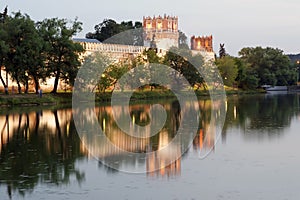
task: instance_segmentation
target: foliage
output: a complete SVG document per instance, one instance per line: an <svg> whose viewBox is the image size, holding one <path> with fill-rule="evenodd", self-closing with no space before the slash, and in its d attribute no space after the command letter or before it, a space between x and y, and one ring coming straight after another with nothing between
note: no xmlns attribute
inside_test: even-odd
<svg viewBox="0 0 300 200"><path fill-rule="evenodd" d="M42 21L37 23L37 27L40 35L45 42L45 52L47 59L46 66L47 74L51 76L55 77L54 85L52 93L57 93L58 83L60 79L69 84L72 85L74 84L74 80L77 74L79 67L82 64L79 60L79 53L83 52L83 48L80 44L72 42L71 37L75 35L83 29L81 27L82 23L77 21L77 19L68 27L68 21L65 19L51 18L53 19L46 19Z"/></svg>
<svg viewBox="0 0 300 200"><path fill-rule="evenodd" d="M238 74L238 68L235 62L234 58L227 56L226 57L222 57L216 60L216 64L218 67L220 73L223 79L224 84L228 86L233 86L233 85Z"/></svg>
<svg viewBox="0 0 300 200"><path fill-rule="evenodd" d="M235 62L237 66L238 70L238 74L236 78L236 82L237 82L239 88L246 89L254 89L258 87L258 84L259 80L257 75L255 71L251 68L249 64L245 63L244 61L239 58L235 58Z"/></svg>
<svg viewBox="0 0 300 200"><path fill-rule="evenodd" d="M226 56L226 51L224 46L226 45L224 44L220 44L219 57L220 58L222 58Z"/></svg>
<svg viewBox="0 0 300 200"><path fill-rule="evenodd" d="M183 32L179 30L179 36L178 43L178 47L182 49L189 49L188 43L187 41L187 37L184 32Z"/></svg>
<svg viewBox="0 0 300 200"><path fill-rule="evenodd" d="M172 80L176 81L175 86L176 84L178 85L180 79L184 77L190 84L192 87L196 87L198 90L200 86L204 85L204 81L203 77L200 73L199 71L202 71L203 65L203 57L200 55L192 55L191 51L174 47L172 47L165 55L163 63L171 67L177 71L178 71L180 75L176 74L174 74L174 76Z"/></svg>
<svg viewBox="0 0 300 200"><path fill-rule="evenodd" d="M67 20L54 18L55 19L46 19L41 22L35 23L28 15L18 12L4 18L6 19L0 25L0 67L5 66L5 70L18 85L18 92L21 93L21 86L24 85L26 94L28 92L29 84L35 84L35 91L38 92L40 82L45 80L50 77L55 77L55 81L53 89L54 94L57 90L59 78L72 86L80 65L79 54L84 51L81 45L72 41L71 38L81 30L81 23L75 20L69 28ZM7 87L0 72L0 79L4 87Z"/></svg>
<svg viewBox="0 0 300 200"><path fill-rule="evenodd" d="M269 47L265 48L259 47L251 48L253 47L248 47L242 49L239 54L244 62L249 64L249 67L256 73L259 80L259 85L281 85L279 86L287 85L291 85L295 84L297 77L297 70L294 65L291 64L288 56L284 55L282 50Z"/></svg>
<svg viewBox="0 0 300 200"><path fill-rule="evenodd" d="M8 50L4 60L4 64L6 68L6 70L17 83L19 94L21 91L21 84L25 85L25 92L29 91L28 90L30 76L35 84L37 90L39 86L39 80L46 78L44 73L43 62L43 58L41 55L42 45L42 41L38 34L34 23L28 15L23 15L19 12L16 12L13 17L8 17L4 24L4 31L6 31L6 37L3 39L8 47Z"/></svg>
<svg viewBox="0 0 300 200"><path fill-rule="evenodd" d="M4 18L2 18L2 23L0 23L0 78L1 82L5 89L7 87L5 82L3 78L1 73L2 67L4 64L5 58L7 58L7 55L9 51L9 47L5 41L7 41L8 35L5 29Z"/></svg>
<svg viewBox="0 0 300 200"><path fill-rule="evenodd" d="M111 19L105 19L100 23L94 27L95 31L94 34L90 32L86 34L86 38L95 39L99 40L101 42L130 45L135 45L142 46L143 44L143 32L142 23L140 22L135 22L134 25L132 21L124 21L120 23L120 24L115 21Z"/></svg>

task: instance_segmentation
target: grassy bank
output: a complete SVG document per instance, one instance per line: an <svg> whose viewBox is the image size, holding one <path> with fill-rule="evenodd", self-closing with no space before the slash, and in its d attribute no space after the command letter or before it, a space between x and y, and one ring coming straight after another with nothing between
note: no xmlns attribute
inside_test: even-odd
<svg viewBox="0 0 300 200"><path fill-rule="evenodd" d="M10 94L8 95L0 94L0 107L8 107L29 106L56 106L71 105L72 101L72 93L63 93L53 94L47 93L40 97L35 94ZM153 91L135 91L131 97L131 100L136 101L142 100L163 99L169 99L176 98L172 92L168 90L157 90ZM239 90L226 90L226 95L242 95L262 93L265 92L262 90L253 90L249 91ZM102 93L95 96L95 101L100 103L103 102L110 102L111 97L111 93ZM205 97L209 97L209 91L196 91L197 98Z"/></svg>

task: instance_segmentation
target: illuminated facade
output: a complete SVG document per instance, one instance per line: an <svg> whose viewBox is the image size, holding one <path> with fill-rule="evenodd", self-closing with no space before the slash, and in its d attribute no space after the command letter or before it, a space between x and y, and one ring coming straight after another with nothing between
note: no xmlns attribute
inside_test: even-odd
<svg viewBox="0 0 300 200"><path fill-rule="evenodd" d="M94 52L101 52L109 57L114 61L118 61L129 58L133 58L143 53L143 51L148 49L154 45L158 50L158 55L164 55L169 48L173 46L178 47L179 34L178 23L178 17L174 17L165 15L162 18L161 16L150 18L152 17L143 17L143 32L144 46L123 45L119 44L112 44L102 43L95 39L73 38L73 41L82 45L85 51L81 56L82 59L87 56L92 54ZM213 50L213 36L203 37L197 37L193 36L191 39L191 50L194 55L199 54L203 56L205 62L209 62L214 61L215 57ZM17 85L7 73L4 70L5 67L1 67L2 77L6 77L5 81L9 88L9 92L13 92L17 93ZM44 82L40 82L40 88L45 91L50 91L53 87L54 81L54 77L50 77ZM69 85L64 83L63 81L59 81L58 90L68 90L72 88ZM34 93L34 83L30 81L29 86L29 91ZM4 91L3 85L0 85L0 90Z"/></svg>
<svg viewBox="0 0 300 200"><path fill-rule="evenodd" d="M178 31L178 17L173 17L164 15L164 17L159 16L157 17L154 16L153 18L149 17L143 17L143 28L144 46L149 47L151 47L151 42L155 42L156 48L161 49L167 50L171 47L173 46L178 47L179 32Z"/></svg>
<svg viewBox="0 0 300 200"><path fill-rule="evenodd" d="M213 52L213 38L211 34L210 36L198 37L192 36L191 39L191 50L204 50L208 52Z"/></svg>

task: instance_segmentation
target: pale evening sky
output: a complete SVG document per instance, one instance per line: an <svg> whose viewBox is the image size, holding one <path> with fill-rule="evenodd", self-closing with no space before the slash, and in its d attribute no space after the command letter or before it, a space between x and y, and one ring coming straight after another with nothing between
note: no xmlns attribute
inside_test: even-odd
<svg viewBox="0 0 300 200"><path fill-rule="evenodd" d="M94 31L94 25L98 24L106 18L112 18L118 22L131 20L134 21L142 21L143 16L161 15L165 14L179 16L179 29L186 33L188 37L195 35L208 35L212 34L214 38L214 51L218 52L220 43L225 43L225 47L228 53L236 56L241 48L251 46L268 46L280 48L286 53L300 53L300 0L191 0L174 0L170 1L154 0L145 1L139 0L109 0L105 1L95 0L78 1L64 0L0 0L0 9L2 10L8 4L9 12L20 11L27 14L34 20L41 20L54 17L72 19L78 16L79 21L83 22L83 31L76 37L84 37L87 32Z"/></svg>

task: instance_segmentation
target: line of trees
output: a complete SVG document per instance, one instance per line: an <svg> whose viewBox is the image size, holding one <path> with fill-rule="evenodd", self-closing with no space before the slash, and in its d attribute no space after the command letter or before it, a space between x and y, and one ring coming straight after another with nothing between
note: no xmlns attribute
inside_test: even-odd
<svg viewBox="0 0 300 200"><path fill-rule="evenodd" d="M298 80L298 67L296 63L292 63L288 56L284 54L282 50L275 48L268 47L264 48L260 47L245 47L239 51L239 57L233 57L223 53L216 60L216 64L224 81L224 84L228 86L236 86L240 88L247 89L254 89L263 85L275 85L282 86L295 85ZM225 52L224 46L225 45L221 46L222 52Z"/></svg>
<svg viewBox="0 0 300 200"><path fill-rule="evenodd" d="M17 84L19 94L23 85L25 89L25 93L27 93L31 83L33 83L35 87L35 91L38 92L41 82L45 82L47 78L55 77L53 85L52 94L57 92L59 80L62 80L68 84L72 85L81 64L79 57L79 54L84 51L83 47L79 44L72 41L72 37L82 30L82 23L76 20L70 22L66 19L60 19L56 18L48 19L44 19L43 21L35 22L26 14L22 14L20 11L9 16L2 17L0 24L0 62L1 70L5 70ZM0 80L7 93L8 91L8 87L1 73L0 74Z"/></svg>
<svg viewBox="0 0 300 200"><path fill-rule="evenodd" d="M135 71L125 80L127 82L120 84L125 87L119 89L124 90L128 86L129 90L131 84L135 85L136 81L145 82L145 80L153 80L155 75L156 80L160 79L167 85L172 84L184 88L192 87L196 90L202 89L206 89L207 83L205 83L202 72L204 73L205 68L209 69L211 68L205 65L203 58L200 54L192 55L191 51L187 49L181 49L173 46L164 56L158 56L156 49L151 49L146 50L140 55L134 58L129 58L118 63L107 61L107 57L103 54L99 53L93 54L86 58L82 69L88 68L93 60L97 66L103 66L103 63L108 63L107 67L103 73L96 77L93 72L90 76L87 70L84 75L88 85L92 82L94 84L98 86L92 90L98 89L99 92L105 92L108 88L112 92L115 88L116 84L124 74L131 70ZM176 74L171 74L156 67L159 64L168 66L179 72ZM147 88L151 90L156 88L165 89L164 87L155 83L143 86L141 89ZM184 86L178 84L183 77L190 83ZM136 72L135 68L139 66L143 66L143 71ZM88 88L87 86L83 85L82 88ZM208 76L208 73L204 74ZM141 73L143 74L136 74Z"/></svg>

